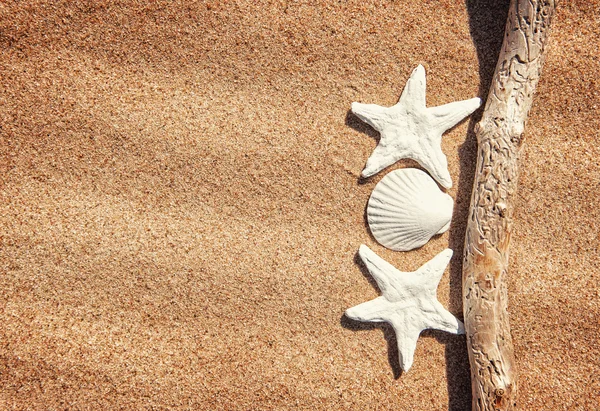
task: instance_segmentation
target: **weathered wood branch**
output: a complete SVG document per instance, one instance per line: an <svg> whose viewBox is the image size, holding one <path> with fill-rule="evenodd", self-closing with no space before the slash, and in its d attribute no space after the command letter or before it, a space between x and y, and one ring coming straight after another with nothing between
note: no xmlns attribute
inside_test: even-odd
<svg viewBox="0 0 600 411"><path fill-rule="evenodd" d="M475 130L478 142L478 153L471 205L466 233L463 266L463 307L472 378L473 410L513 410L516 405L517 385L514 352L509 326L506 277L508 269L508 257L513 211L513 198L517 189L518 161L525 123L541 71L551 22L558 0L511 0L503 44L483 115Z"/></svg>

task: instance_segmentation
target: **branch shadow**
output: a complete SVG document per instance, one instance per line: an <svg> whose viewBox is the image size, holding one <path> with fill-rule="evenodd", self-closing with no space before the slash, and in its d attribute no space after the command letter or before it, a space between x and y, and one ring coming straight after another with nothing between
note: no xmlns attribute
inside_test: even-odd
<svg viewBox="0 0 600 411"><path fill-rule="evenodd" d="M470 117L466 139L459 149L459 175L453 216L449 236L449 247L455 252L450 264L450 287L449 310L462 318L462 258L464 250L465 230L467 224L477 156L477 144L475 132L475 126L480 119L483 111L483 106ZM480 83L478 93L485 105L503 40L506 21L510 0L465 0L469 21L470 34L476 49L479 66ZM435 332L434 336L445 345L446 367L450 411L469 410L471 405L470 371L466 339L449 336Z"/></svg>

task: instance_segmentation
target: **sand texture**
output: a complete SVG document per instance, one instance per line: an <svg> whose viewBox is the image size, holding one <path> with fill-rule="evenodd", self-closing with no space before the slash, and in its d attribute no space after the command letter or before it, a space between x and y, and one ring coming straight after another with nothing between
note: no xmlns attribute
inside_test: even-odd
<svg viewBox="0 0 600 411"><path fill-rule="evenodd" d="M448 246L456 253L439 286L438 300L462 319L460 262L476 152L473 128L482 110L444 135L443 146L455 186L448 192L456 201L451 229L414 252L388 251L376 243L366 226L365 207L374 185L391 169L415 165L404 161L365 181L358 177L379 136L348 111L353 101L394 105L410 73L420 63L427 69L429 107L479 96L485 99L503 36L508 0L217 1L48 1L0 1L0 409L39 410L468 410L471 402L465 338L428 330L420 337L411 371L400 374L395 338L390 327L356 323L342 316L345 309L380 295L355 253L362 242L400 269L411 272ZM600 408L600 275L599 271L600 103L600 0L563 0L559 6L544 71L527 124L511 250L510 315L520 380L519 402L523 410L592 410Z"/></svg>

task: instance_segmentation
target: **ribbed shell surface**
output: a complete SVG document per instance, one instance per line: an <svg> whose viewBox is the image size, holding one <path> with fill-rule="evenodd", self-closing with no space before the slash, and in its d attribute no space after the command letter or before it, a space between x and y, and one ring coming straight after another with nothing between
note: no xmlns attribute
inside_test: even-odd
<svg viewBox="0 0 600 411"><path fill-rule="evenodd" d="M447 194L442 192L434 180L424 171L413 168L406 168L393 171L386 175L375 187L368 202L367 213L369 227L373 235L378 242L387 248L398 251L408 251L422 246L434 235L443 233L449 228L453 209L453 199Z"/></svg>

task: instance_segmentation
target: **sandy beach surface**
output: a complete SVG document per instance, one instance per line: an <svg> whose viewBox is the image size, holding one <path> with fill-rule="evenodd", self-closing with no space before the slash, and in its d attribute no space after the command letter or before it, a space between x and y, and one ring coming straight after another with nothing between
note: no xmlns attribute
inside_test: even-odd
<svg viewBox="0 0 600 411"><path fill-rule="evenodd" d="M363 243L401 270L411 271L448 246L456 253L437 290L440 302L462 319L460 262L476 157L474 127L481 110L444 135L443 143L454 185L455 209L451 229L417 250L405 253L384 249L370 235L364 212L372 188L389 170L416 165L405 160L364 181L358 177L380 136L348 111L353 101L393 106L412 70L420 63L427 69L427 105L434 106L479 96L485 99L503 36L508 1L474 0L249 1L0 1L0 408L10 410L169 410L470 410L470 380L465 338L431 330L421 333L411 371L400 373L395 335L389 326L357 323L342 316L345 309L381 294L355 254ZM600 408L600 259L599 255L600 121L600 1L564 0L559 4L543 74L526 127L512 241L509 280L510 316L519 376L519 406L525 410L592 410Z"/></svg>

